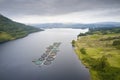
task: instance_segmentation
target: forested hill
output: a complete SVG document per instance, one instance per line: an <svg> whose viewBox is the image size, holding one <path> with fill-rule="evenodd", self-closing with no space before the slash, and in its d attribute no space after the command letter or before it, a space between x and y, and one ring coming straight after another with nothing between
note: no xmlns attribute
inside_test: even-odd
<svg viewBox="0 0 120 80"><path fill-rule="evenodd" d="M7 18L0 14L0 43L12 40L23 37L27 36L28 34L33 32L40 31L41 31L41 29L30 26L16 22L13 21Z"/></svg>

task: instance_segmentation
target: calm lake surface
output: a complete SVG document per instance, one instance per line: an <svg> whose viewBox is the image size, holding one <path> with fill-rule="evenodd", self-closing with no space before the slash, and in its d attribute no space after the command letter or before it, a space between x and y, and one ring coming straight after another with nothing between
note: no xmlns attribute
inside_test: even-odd
<svg viewBox="0 0 120 80"><path fill-rule="evenodd" d="M90 77L88 69L85 68L85 67L78 58L73 49L71 45L71 41L74 39L76 39L76 36L81 32L85 32L88 30L76 29L46 29L45 31L39 32L34 33L29 35L26 37L12 41L6 42L7 43L0 44L0 80L90 80ZM45 66L40 67L36 65L31 61L34 59L38 59L45 51L48 46L54 43L55 42L60 42L62 43L59 48L60 51L58 53L55 59L52 63L51 65Z"/></svg>

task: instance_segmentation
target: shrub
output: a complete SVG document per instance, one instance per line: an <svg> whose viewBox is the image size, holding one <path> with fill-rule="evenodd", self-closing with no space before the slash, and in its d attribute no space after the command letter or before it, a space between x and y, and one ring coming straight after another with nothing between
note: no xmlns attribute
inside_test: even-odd
<svg viewBox="0 0 120 80"><path fill-rule="evenodd" d="M75 44L75 40L72 40L72 45L74 48Z"/></svg>
<svg viewBox="0 0 120 80"><path fill-rule="evenodd" d="M120 45L120 40L116 40L112 42L114 43L111 45L116 46Z"/></svg>
<svg viewBox="0 0 120 80"><path fill-rule="evenodd" d="M80 51L82 54L86 54L86 49L85 48L81 48Z"/></svg>

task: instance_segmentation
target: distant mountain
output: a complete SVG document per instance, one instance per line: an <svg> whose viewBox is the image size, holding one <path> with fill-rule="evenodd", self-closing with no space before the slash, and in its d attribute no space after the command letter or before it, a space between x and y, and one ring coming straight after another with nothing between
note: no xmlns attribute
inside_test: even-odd
<svg viewBox="0 0 120 80"><path fill-rule="evenodd" d="M40 28L74 28L78 27L81 28L83 27L84 29L84 25L82 24L73 24L69 23L71 24L66 23L68 24L62 23L45 23L43 24L31 24L34 26Z"/></svg>
<svg viewBox="0 0 120 80"><path fill-rule="evenodd" d="M32 24L35 26L41 28L92 28L105 27L120 27L120 22L102 22L98 23L94 23L88 24L74 23L66 23L68 24L60 23L53 23L39 24Z"/></svg>
<svg viewBox="0 0 120 80"><path fill-rule="evenodd" d="M41 31L41 29L34 27L23 24L16 22L12 21L11 19L7 18L0 14L0 43L3 42L7 41L12 40L26 36L30 33L38 31Z"/></svg>
<svg viewBox="0 0 120 80"><path fill-rule="evenodd" d="M116 25L120 25L120 22L100 22L98 23L93 23L96 24L105 24Z"/></svg>

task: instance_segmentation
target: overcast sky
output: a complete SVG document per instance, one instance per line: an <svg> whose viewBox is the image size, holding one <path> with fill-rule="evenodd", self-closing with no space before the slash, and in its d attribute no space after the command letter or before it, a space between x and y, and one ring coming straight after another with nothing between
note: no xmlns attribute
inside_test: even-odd
<svg viewBox="0 0 120 80"><path fill-rule="evenodd" d="M0 0L0 12L1 14L6 16L12 19L12 20L28 24L41 23L61 23L59 22L66 23L92 23L97 22L112 21L120 22L120 0Z"/></svg>

